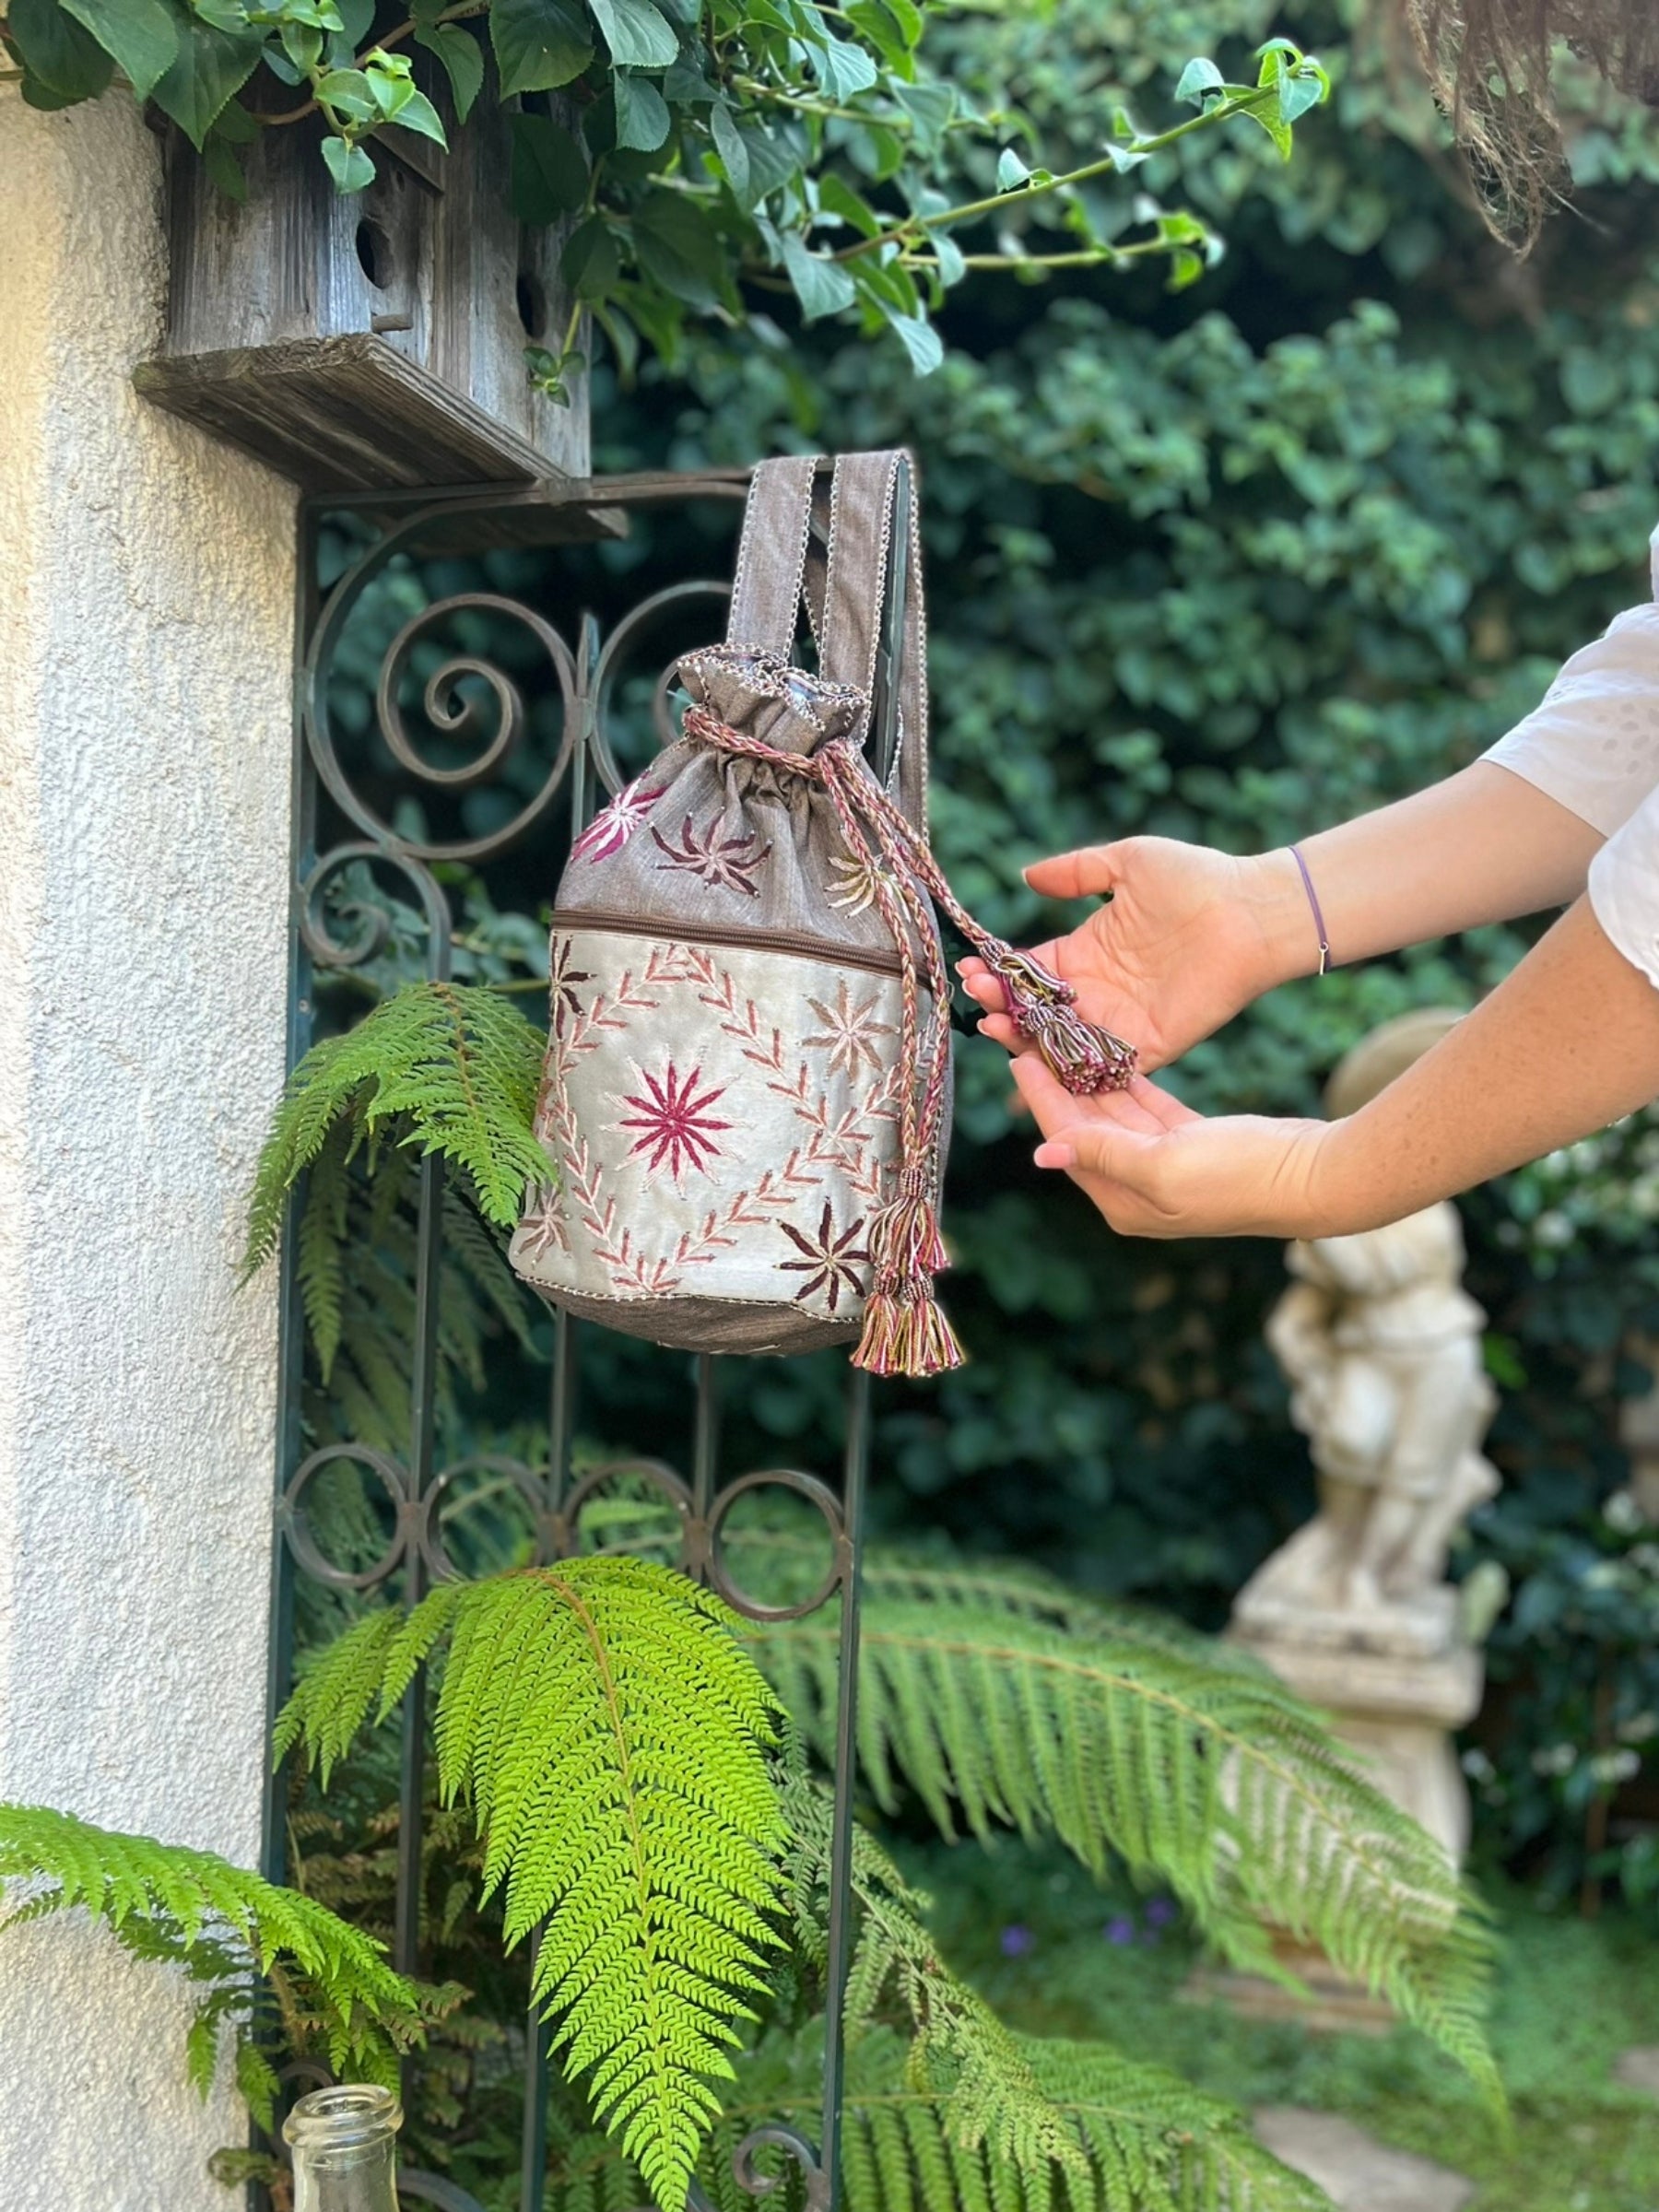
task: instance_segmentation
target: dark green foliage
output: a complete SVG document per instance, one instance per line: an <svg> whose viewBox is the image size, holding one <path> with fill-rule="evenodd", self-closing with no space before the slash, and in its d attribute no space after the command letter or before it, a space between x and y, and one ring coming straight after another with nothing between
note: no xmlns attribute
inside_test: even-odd
<svg viewBox="0 0 1659 2212"><path fill-rule="evenodd" d="M719 1600L669 1571L638 1560L580 1559L564 1566L439 1586L408 1616L371 1611L312 1665L278 1724L276 1757L300 1741L325 1773L375 1706L383 1720L438 1644L447 1647L434 1727L443 1800L470 1805L483 1843L482 1894L503 1893L508 1946L538 1930L532 1991L554 2026L554 2046L667 2212L678 2212L703 2137L721 2106L710 2081L731 2077L738 2020L750 2017L776 1945L784 1826L767 1758L776 1735L776 1707L764 1682L730 1636L735 1618Z"/></svg>
<svg viewBox="0 0 1659 2212"><path fill-rule="evenodd" d="M1067 170L1040 164L1031 117L981 106L919 52L929 16L911 0L855 0L844 10L805 0L708 0L699 6L629 0L420 0L406 16L395 0L8 0L0 34L33 105L57 108L104 92L115 69L185 131L224 193L246 196L238 151L267 123L323 118L322 158L339 194L359 193L376 177L375 143L392 126L448 147L445 126L404 47L412 41L433 88L444 78L462 123L480 94L512 102L511 198L521 218L536 226L577 217L562 259L574 305L556 345L525 347L529 381L553 403L566 405L589 310L629 376L643 347L672 361L699 318L741 321L752 289L793 295L803 320L854 318L865 338L891 334L895 358L925 374L942 357L932 314L972 269L1160 264L1175 289L1198 279L1219 245L1190 213L1168 214L1128 181L1159 147L1239 120L1257 125L1288 160L1297 122L1328 96L1325 71L1282 39L1265 44L1235 84L1206 59L1170 72L1173 108L1148 131L1118 106Z"/></svg>
<svg viewBox="0 0 1659 2212"><path fill-rule="evenodd" d="M952 880L990 925L1030 939L1065 919L1030 898L1018 871L1034 853L1146 830L1247 851L1274 847L1456 770L1534 705L1560 660L1650 593L1645 540L1659 512L1659 151L1649 118L1562 76L1585 220L1561 219L1520 270L1489 241L1458 190L1433 119L1326 0L1062 1L1051 19L1014 8L931 33L969 98L1027 113L1051 163L1081 155L1112 98L1153 92L1199 43L1222 62L1279 27L1335 65L1334 106L1282 171L1219 141L1191 141L1145 165L1136 181L1226 229L1229 254L1182 298L1066 271L1030 288L999 278L950 299L945 367L916 390L876 351L823 334L791 352L697 343L682 386L650 379L637 406L604 392L595 418L605 466L735 461L789 445L913 442L922 462L937 713L934 823ZM885 1512L1042 1559L1089 1588L1143 1594L1215 1626L1248 1574L1310 1510L1311 1476L1260 1328L1285 1279L1277 1251L1249 1242L1183 1248L1126 1244L1031 1170L993 1048L963 1040L947 1227L957 1258L950 1302L973 1363L925 1391L888 1394L877 1426ZM1650 1227L1583 1234L1610 1166L1569 1157L1547 1192L1524 1177L1467 1201L1472 1288L1491 1314L1490 1365L1505 1394L1491 1444L1507 1487L1457 1556L1460 1571L1540 1528L1596 1547L1600 1500L1625 1479L1618 1400L1643 1385L1630 1350L1659 1331L1659 1267ZM1277 992L1184 1062L1173 1080L1202 1109L1311 1112L1325 1074L1370 1025L1413 1006L1469 1003L1510 969L1530 933L1502 927ZM1515 1781L1559 1743L1535 1680L1583 1666L1508 1615L1497 1633L1518 1692L1500 1711ZM833 1403L833 1378L801 1368L753 1394L757 1453L812 1432ZM1576 1881L1584 1824L1566 1807L1528 1842ZM1492 1803L1480 1824L1500 1856L1521 1841ZM1620 1675L1620 1712L1653 1710L1638 1678ZM1554 1244L1543 1275L1532 1227L1542 1216Z"/></svg>
<svg viewBox="0 0 1659 2212"><path fill-rule="evenodd" d="M185 2053L191 2082L206 2097L219 2068L221 2040L229 2033L236 2085L262 2122L268 2126L277 2082L264 2043L274 2033L293 2055L315 2049L338 2076L395 2084L401 2060L465 1994L455 1987L429 1988L406 1981L385 1963L381 1944L309 1896L276 1887L212 1853L98 1828L55 1809L0 1805L0 1884L8 1885L1 1927L80 1906L108 1924L135 1959L178 1967L192 1985L194 2011Z"/></svg>

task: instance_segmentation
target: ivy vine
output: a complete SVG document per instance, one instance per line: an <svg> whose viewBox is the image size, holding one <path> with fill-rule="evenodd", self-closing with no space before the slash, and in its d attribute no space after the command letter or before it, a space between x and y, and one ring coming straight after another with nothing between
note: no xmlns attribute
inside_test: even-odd
<svg viewBox="0 0 1659 2212"><path fill-rule="evenodd" d="M1231 84L1211 60L1194 59L1173 90L1193 112L1164 128L1146 129L1124 106L1102 109L1099 158L1059 171L1044 166L1032 125L1017 112L986 112L921 58L926 21L971 9L969 0L1 0L0 38L25 101L49 111L100 96L119 81L180 125L227 194L246 196L241 151L264 131L310 123L338 192L359 193L376 177L376 152L408 133L444 147L487 90L510 109L512 199L526 222L570 227L561 262L573 303L558 347L526 349L531 379L554 400L566 399L586 312L603 328L625 376L646 347L673 362L691 316L742 320L758 295L793 294L802 319L853 318L871 337L891 332L922 374L943 358L934 317L951 288L985 267L1040 279L1055 269L1164 259L1175 288L1195 281L1221 248L1205 224L1123 182L1155 153L1194 132L1249 118L1288 159L1297 121L1329 95L1327 72L1285 38L1260 48L1255 83ZM1135 190L1131 223L1124 222L1123 190Z"/></svg>

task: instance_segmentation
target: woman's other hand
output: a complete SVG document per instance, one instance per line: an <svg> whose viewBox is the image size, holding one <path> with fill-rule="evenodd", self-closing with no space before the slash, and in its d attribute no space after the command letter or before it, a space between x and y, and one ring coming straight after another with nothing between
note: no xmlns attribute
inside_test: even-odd
<svg viewBox="0 0 1659 2212"><path fill-rule="evenodd" d="M1111 897L1070 934L1032 948L1034 956L1075 987L1078 1013L1136 1046L1144 1071L1163 1066L1218 1028L1265 990L1318 966L1318 942L1294 859L1288 851L1246 859L1162 838L1139 837L1044 859L1025 871L1030 885L1046 898ZM976 957L959 964L965 987L986 1011L982 1030L1014 1052L1022 1042L1003 1008L1002 986Z"/></svg>
<svg viewBox="0 0 1659 2212"><path fill-rule="evenodd" d="M1158 1239L1250 1235L1281 1238L1313 1237L1332 1230L1320 1188L1320 1161L1335 1125L1315 1121L1235 1115L1208 1121L1140 1077L1124 1092L1078 1098L1065 1090L1037 1054L1027 1052L1012 1063L1017 1085L1044 1136L1035 1155L1038 1166L1067 1172L1119 1233Z"/></svg>

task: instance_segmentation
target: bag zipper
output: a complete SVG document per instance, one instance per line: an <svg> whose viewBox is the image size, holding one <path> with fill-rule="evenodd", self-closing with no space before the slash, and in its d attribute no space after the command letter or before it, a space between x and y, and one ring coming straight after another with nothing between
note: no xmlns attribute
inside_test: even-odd
<svg viewBox="0 0 1659 2212"><path fill-rule="evenodd" d="M569 930L589 928L604 932L695 946L708 945L738 950L754 949L788 953L895 978L902 972L899 958L852 947L808 934L780 931L726 929L700 925L695 931L631 915L621 915L600 910L572 911L555 909L551 918L552 928Z"/></svg>

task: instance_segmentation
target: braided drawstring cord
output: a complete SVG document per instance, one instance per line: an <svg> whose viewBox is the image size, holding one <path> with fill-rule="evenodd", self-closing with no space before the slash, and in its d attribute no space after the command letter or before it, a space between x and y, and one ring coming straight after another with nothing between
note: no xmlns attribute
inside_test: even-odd
<svg viewBox="0 0 1659 2212"><path fill-rule="evenodd" d="M900 959L901 993L900 1160L897 1194L875 1218L871 1237L872 1285L854 1364L879 1374L930 1375L962 1364L962 1350L935 1296L933 1278L947 1263L936 1206L937 1143L944 1112L948 1067L949 982L928 901L947 913L1002 984L1010 1019L1067 1088L1078 1096L1126 1088L1135 1071L1135 1048L1077 1016L1073 987L1034 959L982 928L956 898L924 840L874 777L852 739L832 738L809 755L787 751L735 730L704 707L692 706L684 716L685 735L723 753L752 759L823 786L853 861L866 873L878 913ZM920 994L924 973L932 1002L924 1049Z"/></svg>

